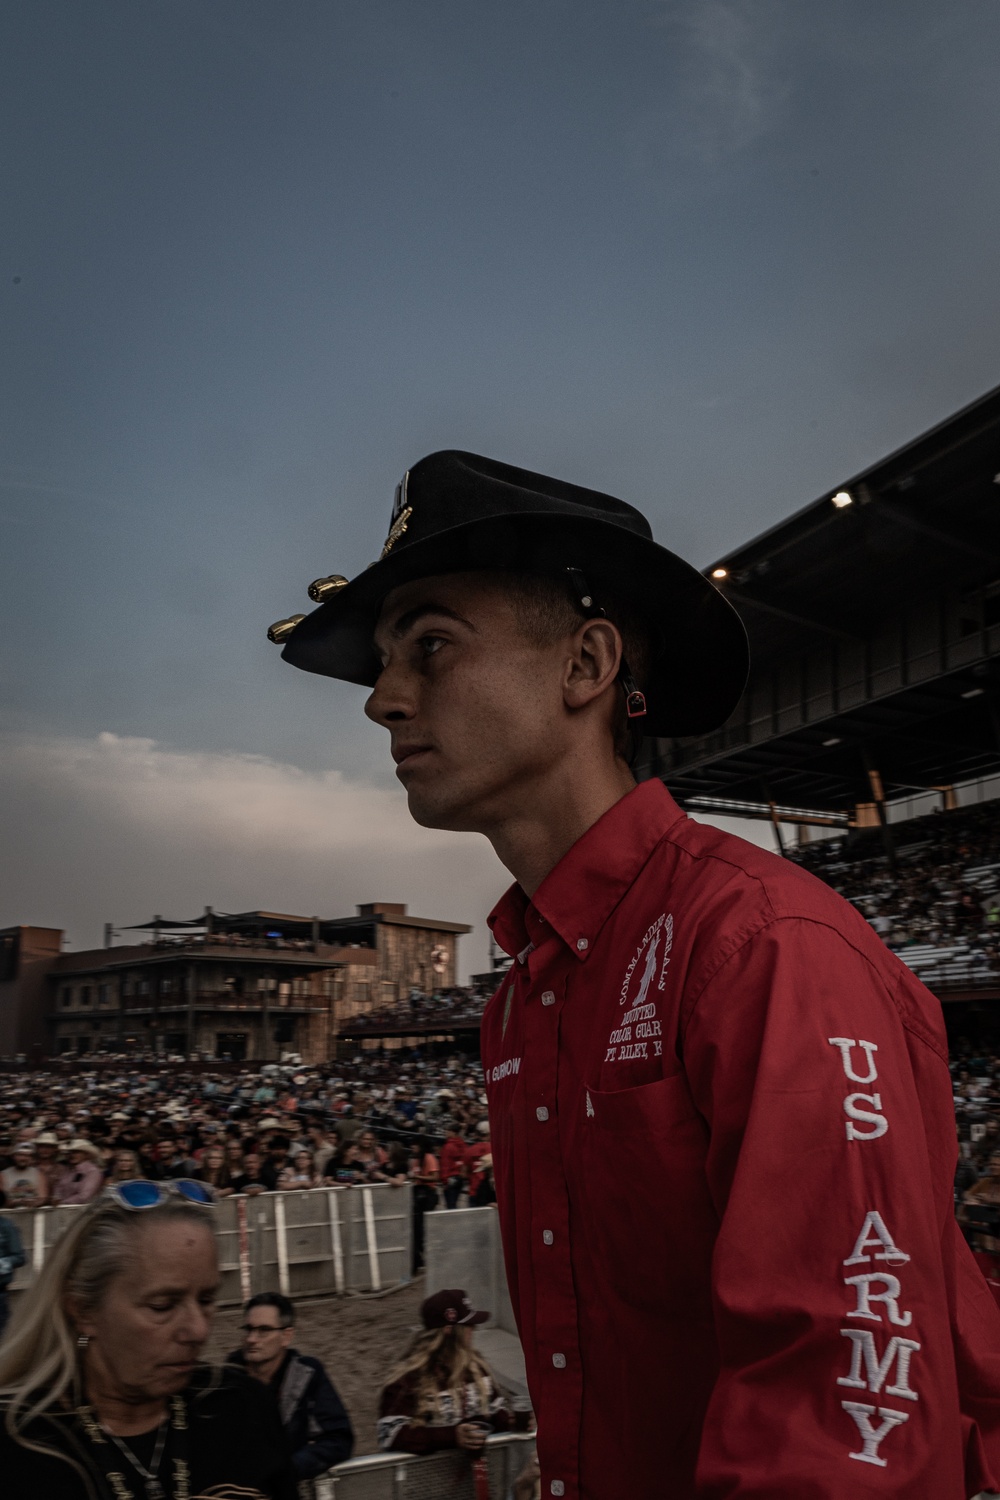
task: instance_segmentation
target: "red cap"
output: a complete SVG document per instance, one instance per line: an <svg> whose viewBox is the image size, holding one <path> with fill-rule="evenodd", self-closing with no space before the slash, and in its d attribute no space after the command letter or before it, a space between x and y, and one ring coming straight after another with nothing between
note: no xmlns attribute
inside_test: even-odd
<svg viewBox="0 0 1000 1500"><path fill-rule="evenodd" d="M425 1328L430 1329L455 1326L481 1324L488 1320L490 1312L474 1309L465 1292L459 1289L446 1289L438 1292L425 1300L421 1305L420 1314Z"/></svg>

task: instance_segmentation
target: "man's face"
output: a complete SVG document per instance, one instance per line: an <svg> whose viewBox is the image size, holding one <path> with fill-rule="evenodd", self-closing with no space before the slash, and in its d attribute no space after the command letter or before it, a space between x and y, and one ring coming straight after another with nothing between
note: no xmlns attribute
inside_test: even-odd
<svg viewBox="0 0 1000 1500"><path fill-rule="evenodd" d="M250 1309L246 1314L243 1326L243 1354L248 1365L267 1364L290 1346L294 1330L290 1327L283 1326L279 1310L275 1306L261 1305Z"/></svg>
<svg viewBox="0 0 1000 1500"><path fill-rule="evenodd" d="M468 572L403 584L385 599L374 641L383 668L365 708L368 716L389 730L398 777L407 790L410 813L423 826L484 833L536 805L547 772L564 757L569 748L569 721L563 702L562 681L567 655L565 642L539 647L524 636L509 600L490 577Z"/></svg>

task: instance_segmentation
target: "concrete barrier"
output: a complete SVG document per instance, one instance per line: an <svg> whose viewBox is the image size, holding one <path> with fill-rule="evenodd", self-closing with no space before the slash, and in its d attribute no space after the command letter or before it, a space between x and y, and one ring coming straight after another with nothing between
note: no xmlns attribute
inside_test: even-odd
<svg viewBox="0 0 1000 1500"><path fill-rule="evenodd" d="M448 1450L432 1456L422 1457L391 1453L361 1457L338 1466L313 1484L315 1500L446 1500L477 1500L470 1455L463 1450ZM484 1451L491 1500L508 1500L513 1483L532 1456L534 1445L533 1435L499 1434L487 1439Z"/></svg>
<svg viewBox="0 0 1000 1500"><path fill-rule="evenodd" d="M492 1207L433 1211L424 1217L427 1295L444 1288L465 1288L474 1306L487 1309L492 1313L487 1327L496 1327L512 1334L517 1333L505 1272L497 1211Z"/></svg>
<svg viewBox="0 0 1000 1500"><path fill-rule="evenodd" d="M489 1364L499 1385L516 1401L526 1400L528 1393L524 1357L516 1327L507 1284L496 1208L478 1208L434 1211L424 1217L426 1288L427 1296L444 1288L464 1288L474 1306L490 1311L489 1321L475 1330L475 1346Z"/></svg>
<svg viewBox="0 0 1000 1500"><path fill-rule="evenodd" d="M210 1209L218 1239L221 1277L220 1305L239 1304L260 1291L280 1291L292 1298L384 1290L409 1281L412 1249L412 1210L410 1185L375 1184L361 1187L320 1188L304 1191L223 1198ZM6 1211L21 1233L27 1263L15 1273L11 1291L16 1294L31 1285L52 1247L81 1207L69 1207Z"/></svg>

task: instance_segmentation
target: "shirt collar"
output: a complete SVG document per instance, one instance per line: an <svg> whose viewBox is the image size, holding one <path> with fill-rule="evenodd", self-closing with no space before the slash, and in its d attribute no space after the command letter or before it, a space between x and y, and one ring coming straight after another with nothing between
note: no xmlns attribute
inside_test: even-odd
<svg viewBox="0 0 1000 1500"><path fill-rule="evenodd" d="M654 779L638 784L586 831L549 873L531 901L517 883L507 891L488 918L489 927L505 952L514 957L531 944L538 945L547 927L553 929L579 961L586 962L606 921L635 880L663 835L685 816L660 780Z"/></svg>

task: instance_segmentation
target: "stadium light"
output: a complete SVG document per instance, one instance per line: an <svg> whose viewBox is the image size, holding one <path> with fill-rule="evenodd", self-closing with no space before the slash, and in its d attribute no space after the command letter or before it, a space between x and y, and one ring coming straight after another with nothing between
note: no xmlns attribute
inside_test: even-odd
<svg viewBox="0 0 1000 1500"><path fill-rule="evenodd" d="M964 699L970 699L984 695L985 690L980 687L974 687L961 693L961 697Z"/></svg>
<svg viewBox="0 0 1000 1500"><path fill-rule="evenodd" d="M728 570L723 567L718 567L712 570L711 577L717 580L722 580L728 576Z"/></svg>
<svg viewBox="0 0 1000 1500"><path fill-rule="evenodd" d="M841 743L840 737L831 737L826 739L822 742L824 747L832 747Z"/></svg>
<svg viewBox="0 0 1000 1500"><path fill-rule="evenodd" d="M835 508L840 509L846 508L853 504L853 496L845 490L841 490L832 496L832 503Z"/></svg>

